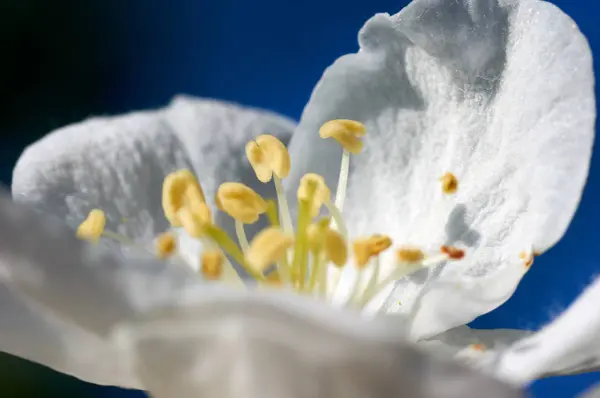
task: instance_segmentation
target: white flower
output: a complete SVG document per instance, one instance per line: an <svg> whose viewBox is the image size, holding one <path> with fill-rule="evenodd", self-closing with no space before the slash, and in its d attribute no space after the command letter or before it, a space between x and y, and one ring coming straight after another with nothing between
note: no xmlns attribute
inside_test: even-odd
<svg viewBox="0 0 600 398"><path fill-rule="evenodd" d="M528 331L477 331L461 326L507 301L534 259L562 237L575 211L586 179L594 133L595 109L590 48L572 20L550 4L535 0L510 1L482 0L467 1L417 0L396 15L379 14L370 19L359 33L360 52L339 58L325 73L315 89L298 126L276 115L212 101L178 98L166 109L111 118L98 118L58 130L27 149L14 168L13 197L78 226L94 208L104 211L106 223L94 219L80 233L88 237L101 233L124 244L110 249L128 258L103 267L90 248L69 260L72 265L36 260L28 268L6 260L6 285L20 292L41 337L54 333L70 339L68 360L45 357L16 337L0 348L96 382L148 388L159 396L187 396L200 387L200 353L228 357L226 351L210 351L201 340L206 328L212 336L238 317L247 323L242 302L262 302L261 295L231 292L229 298L208 285L198 292L201 253L220 247L260 281L275 261L284 287L325 299L333 305L361 309L367 315L391 313L398 335L489 369L489 360ZM154 261L144 270L137 245L152 250L152 240L172 227L179 234L178 251L167 268ZM281 228L251 246L244 259L245 234L254 235L266 222L249 225L260 213L274 214L263 198L278 197ZM204 277L241 284L229 262L218 260L218 251ZM370 251L368 237L385 233L399 250ZM319 208L333 216L333 224L308 225ZM290 142L291 170L286 165L287 152L272 138L254 138L265 133ZM256 311L272 331L280 327L259 304ZM222 233L237 234L242 249L234 249ZM173 174L182 169L193 170L204 192L185 174ZM291 244L292 223L287 211L288 203L296 219L295 241ZM279 305L291 313L294 306L282 293ZM242 182L258 193L258 197L241 185L218 186L227 181ZM344 247L347 240L355 244L348 262ZM170 255L173 248L166 239L160 255ZM164 305L175 307L166 315L153 312ZM356 328L367 330L386 316ZM325 317L304 320L322 326ZM294 333L283 319L286 339ZM233 328L231 342L237 341L240 331ZM15 336L17 330L2 331L0 335ZM178 358L161 366L160 358ZM236 217L235 223L216 207ZM97 301L100 312L89 312ZM130 322L142 313L144 321ZM314 249L308 236L316 236ZM173 193L175 202L165 205Z"/></svg>

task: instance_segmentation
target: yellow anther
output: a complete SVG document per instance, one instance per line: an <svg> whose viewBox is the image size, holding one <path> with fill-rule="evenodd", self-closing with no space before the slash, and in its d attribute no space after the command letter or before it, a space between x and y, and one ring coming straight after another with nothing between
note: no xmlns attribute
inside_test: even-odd
<svg viewBox="0 0 600 398"><path fill-rule="evenodd" d="M308 245L309 249L313 252L318 252L323 248L325 237L326 232L329 228L330 218L322 218L322 219L310 225L307 229L307 237Z"/></svg>
<svg viewBox="0 0 600 398"><path fill-rule="evenodd" d="M225 212L233 218L245 224L251 224L256 222L261 214L266 212L268 207L267 202L258 194L253 190L242 183L232 182L227 182L220 185L217 192L216 203L218 208Z"/></svg>
<svg viewBox="0 0 600 398"><path fill-rule="evenodd" d="M348 255L348 250L346 241L340 233L331 229L327 229L325 233L324 246L325 251L330 261L337 266L340 267L344 266L347 261Z"/></svg>
<svg viewBox="0 0 600 398"><path fill-rule="evenodd" d="M449 259L454 260L459 260L463 258L465 254L464 250L458 248L453 246L442 246L440 249L441 253L447 255Z"/></svg>
<svg viewBox="0 0 600 398"><path fill-rule="evenodd" d="M157 237L155 244L156 253L157 257L161 259L165 259L174 253L177 247L176 240L172 232L165 232Z"/></svg>
<svg viewBox="0 0 600 398"><path fill-rule="evenodd" d="M284 178L288 176L291 164L288 150L280 140L271 135L259 135L255 141L250 141L246 146L246 154L251 165L260 181L265 183L270 181L273 173L279 178Z"/></svg>
<svg viewBox="0 0 600 398"><path fill-rule="evenodd" d="M520 253L520 258L524 261L524 265L526 268L530 268L532 265L534 261L534 259L535 253L527 253L523 251L523 252Z"/></svg>
<svg viewBox="0 0 600 398"><path fill-rule="evenodd" d="M177 218L187 234L195 238L199 238L205 236L207 226L212 224L210 209L208 207L205 203L200 203L192 209L187 207L181 208L177 213Z"/></svg>
<svg viewBox="0 0 600 398"><path fill-rule="evenodd" d="M186 207L192 211L201 204L205 204L205 198L202 189L195 176L188 169L184 169L168 174L163 183L162 203L165 216L172 226L177 227L183 226L178 215L179 210Z"/></svg>
<svg viewBox="0 0 600 398"><path fill-rule="evenodd" d="M371 258L378 255L393 245L390 237L376 234L368 238L357 240L353 244L353 248L356 266L362 268L366 266Z"/></svg>
<svg viewBox="0 0 600 398"><path fill-rule="evenodd" d="M286 255L286 251L293 245L293 238L283 233L279 228L269 227L259 232L253 240L246 254L246 261L249 267L255 272L261 274L271 265L279 261Z"/></svg>
<svg viewBox="0 0 600 398"><path fill-rule="evenodd" d="M266 278L266 281L265 281L267 285L275 287L278 287L283 285L283 280L282 282L281 276L278 271L273 271L275 272L271 272Z"/></svg>
<svg viewBox="0 0 600 398"><path fill-rule="evenodd" d="M356 154L360 153L363 147L363 142L358 138L364 136L366 133L366 127L360 122L352 120L340 119L329 121L322 125L319 132L321 138L333 138L340 143L345 150L351 153Z"/></svg>
<svg viewBox="0 0 600 398"><path fill-rule="evenodd" d="M398 263L417 263L425 259L425 255L420 249L409 247L405 247L397 250L396 255Z"/></svg>
<svg viewBox="0 0 600 398"><path fill-rule="evenodd" d="M486 346L485 345L480 343L475 343L477 344L471 344L470 347L471 349L476 351L483 352L486 350Z"/></svg>
<svg viewBox="0 0 600 398"><path fill-rule="evenodd" d="M208 250L203 252L201 258L201 272L204 278L208 280L216 280L220 279L223 273L224 256L221 251L217 250Z"/></svg>
<svg viewBox="0 0 600 398"><path fill-rule="evenodd" d="M442 185L442 189L443 193L448 194L452 194L456 192L458 188L458 180L455 175L449 172L446 172L440 179Z"/></svg>
<svg viewBox="0 0 600 398"><path fill-rule="evenodd" d="M301 178L297 194L299 200L306 201L309 205L311 217L316 217L319 213L321 206L326 202L330 200L331 195L330 191L325 182L324 178L317 174L312 173L308 173Z"/></svg>
<svg viewBox="0 0 600 398"><path fill-rule="evenodd" d="M97 242L101 236L104 231L106 220L103 210L95 209L89 212L87 219L81 223L78 228L76 234L78 238L90 241L91 242Z"/></svg>

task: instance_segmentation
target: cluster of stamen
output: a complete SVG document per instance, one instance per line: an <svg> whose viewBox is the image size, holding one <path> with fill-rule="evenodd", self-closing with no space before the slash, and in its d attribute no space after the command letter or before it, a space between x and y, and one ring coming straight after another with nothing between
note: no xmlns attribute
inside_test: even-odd
<svg viewBox="0 0 600 398"><path fill-rule="evenodd" d="M362 308L391 283L423 268L462 258L465 252L457 248L445 246L430 257L417 247L402 246L396 250L396 267L387 275L381 275L380 256L393 245L390 237L377 234L349 241L347 228L342 213L348 177L350 154L359 154L364 146L361 138L367 133L363 123L351 120L333 120L324 124L320 130L320 137L335 139L343 148L342 161L335 203L331 198L331 192L321 175L309 173L301 178L297 192L298 208L296 223L292 223L282 182L289 174L291 162L287 148L273 135L261 135L246 145L246 155L259 181L269 183L273 180L277 195L276 200L266 200L248 186L237 182L226 182L220 185L216 193L215 202L217 209L227 214L235 220L237 242L213 222L212 211L207 203L200 183L189 170L179 170L169 174L163 182L162 203L165 216L173 229L158 236L155 241L154 251L157 258L184 261L178 254L177 239L173 230L182 229L188 235L203 242L204 250L198 258L199 272L206 280L241 283L241 278L232 264L236 263L261 286L275 286L291 289L299 293L326 298L335 290L338 281L329 270L353 267L358 275L349 303ZM106 221L102 210L94 209L79 227L77 234L80 238L95 242L102 236L115 239L124 244L130 243L126 237L104 229ZM245 235L245 225L257 222L260 217L266 217L271 225L258 233L250 243ZM454 193L458 185L456 178L450 172L441 177L443 193ZM324 208L328 213L320 218Z"/></svg>

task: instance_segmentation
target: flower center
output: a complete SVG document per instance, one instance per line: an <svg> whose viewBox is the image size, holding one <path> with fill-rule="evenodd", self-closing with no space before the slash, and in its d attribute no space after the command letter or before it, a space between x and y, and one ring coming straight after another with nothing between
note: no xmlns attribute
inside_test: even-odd
<svg viewBox="0 0 600 398"><path fill-rule="evenodd" d="M224 282L239 286L249 286L241 282L248 279L238 274L231 263L237 263L254 281L261 288L277 287L292 290L300 294L331 300L338 291L341 273L348 271L354 275L354 281L348 289L343 305L364 309L378 297L377 311L387 309L389 297L381 297L394 282L424 268L463 258L464 252L458 248L445 246L430 257L418 248L404 247L397 248L393 270L386 275L382 275L380 255L393 245L390 237L378 234L356 239L350 244L348 230L342 214L346 193L351 153L355 155L361 152L366 129L362 123L349 120L333 120L324 124L320 130L321 138L334 138L343 147L343 152L335 201L331 200L331 193L322 176L310 173L303 176L297 189L298 211L294 227L281 180L288 176L291 163L287 148L273 135L261 135L246 145L246 155L258 179L264 183L275 183L276 200L266 200L246 185L236 182L224 182L217 190L215 203L218 210L226 213L234 219L237 242L213 222L212 211L206 202L200 183L189 170L180 170L170 174L164 179L162 197L164 214L173 229L158 236L155 241L155 255L160 258L190 264L179 254L178 241L173 230L180 229L188 236L203 243L203 252L198 254L199 274L207 280ZM93 209L77 231L78 237L94 242L103 237L114 239L125 245L139 247L127 237L105 229L105 215L101 210ZM249 242L245 233L245 225L254 223L263 216L269 220L270 226L261 231ZM458 180L449 172L441 178L442 191L450 195L457 190ZM320 216L324 207L327 212L325 216Z"/></svg>

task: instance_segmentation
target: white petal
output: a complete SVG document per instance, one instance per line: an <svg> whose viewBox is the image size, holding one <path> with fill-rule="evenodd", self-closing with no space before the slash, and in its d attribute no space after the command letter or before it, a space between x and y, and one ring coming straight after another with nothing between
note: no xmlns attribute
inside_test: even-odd
<svg viewBox="0 0 600 398"><path fill-rule="evenodd" d="M178 97L166 108L154 111L138 112L116 117L98 117L57 130L27 148L14 169L12 190L15 200L29 202L44 211L64 219L74 226L82 222L92 208L101 208L107 215L107 228L118 231L137 240L148 240L168 227L161 205L162 182L167 173L182 168L192 169L198 176L208 198L212 199L220 182L229 179L239 181L257 181L243 155L245 143L260 133L271 133L287 139L295 126L288 120L270 113L215 101Z"/></svg>
<svg viewBox="0 0 600 398"><path fill-rule="evenodd" d="M369 20L359 34L360 52L340 57L325 73L312 94L290 146L293 164L290 182L292 187L304 173L311 171L324 175L332 188L336 186L341 150L336 142L320 140L317 129L328 119L348 118L362 121L367 127L364 153L352 157L345 214L352 236L378 232L390 235L397 244L412 244L436 252L442 244L455 244L468 249L464 260L447 264L443 270L415 275L398 286L403 310L410 313L427 279L469 285L464 294L457 290L449 301L441 294L424 301L414 311L415 323L412 332L415 338L431 336L465 323L497 307L510 296L524 273L520 252L529 250L544 251L562 237L578 204L588 170L594 131L595 109L592 61L588 44L573 21L548 2L533 0L502 2L491 0L417 0L396 15L378 14ZM438 178L447 172L455 173L460 183L455 195L443 195ZM498 282L491 295L485 292L489 282Z"/></svg>
<svg viewBox="0 0 600 398"><path fill-rule="evenodd" d="M524 330L508 329L473 329L466 326L461 326L447 331L439 335L426 340L419 341L419 345L432 352L438 354L443 357L453 357L456 359L464 361L471 366L476 367L485 362L486 358L496 355L498 351L506 348L521 339L532 334L533 332Z"/></svg>
<svg viewBox="0 0 600 398"><path fill-rule="evenodd" d="M523 384L543 375L566 374L598 370L600 366L600 313L597 306L600 301L600 278L591 284L572 305L554 321L530 337L516 343L502 353L496 364L492 367L494 375L519 384Z"/></svg>
<svg viewBox="0 0 600 398"><path fill-rule="evenodd" d="M600 398L600 386L596 386L594 387L588 391L587 391L582 395L580 396L578 395L579 398Z"/></svg>
<svg viewBox="0 0 600 398"><path fill-rule="evenodd" d="M6 193L0 196L0 290L6 292L4 285L19 296L0 297L0 319L15 321L15 329L7 329L10 325L1 326L0 350L11 352L90 381L106 384L121 384L130 387L138 385L127 366L127 353L121 354L121 346L112 345L112 329L120 323L129 321L178 295L181 289L189 283L197 283L187 268L175 268L147 257L125 258L116 253L76 240L68 227L55 221L49 221L28 206L11 202ZM15 334L21 328L27 329L29 324L39 330ZM24 307L22 317L16 316L17 306ZM38 348L45 344L49 345L48 352ZM28 301L16 301L23 297ZM56 347L58 337L61 345Z"/></svg>
<svg viewBox="0 0 600 398"><path fill-rule="evenodd" d="M520 395L497 382L453 364L437 362L418 352L398 339L395 330L384 322L367 322L357 314L337 311L301 297L281 294L219 293L204 290L180 303L148 317L123 333L137 340L138 367L140 376L152 395L158 398L190 398L194 397L297 398L321 397L340 398L415 396L426 398L477 397L483 387L487 397L516 397Z"/></svg>
<svg viewBox="0 0 600 398"><path fill-rule="evenodd" d="M3 319L0 323L0 350L44 365L56 370L96 384L109 385L116 385L129 388L142 388L133 371L132 364L126 354L128 350L123 350L115 343L88 332L69 322L64 321L47 310L11 292L7 288L0 285L0 315Z"/></svg>

